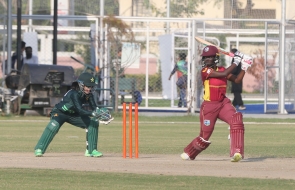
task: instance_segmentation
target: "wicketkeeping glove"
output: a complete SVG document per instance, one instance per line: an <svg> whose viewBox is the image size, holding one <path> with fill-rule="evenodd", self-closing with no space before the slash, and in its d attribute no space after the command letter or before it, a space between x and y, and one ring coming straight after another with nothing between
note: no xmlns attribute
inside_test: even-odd
<svg viewBox="0 0 295 190"><path fill-rule="evenodd" d="M98 108L98 106L92 114L98 121L99 119L99 122L107 125L108 124L114 119L111 115L108 109L106 108Z"/></svg>

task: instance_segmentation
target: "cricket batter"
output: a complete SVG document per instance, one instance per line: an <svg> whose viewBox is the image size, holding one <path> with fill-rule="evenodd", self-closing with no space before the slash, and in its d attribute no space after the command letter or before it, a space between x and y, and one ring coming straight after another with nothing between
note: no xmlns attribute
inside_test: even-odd
<svg viewBox="0 0 295 190"><path fill-rule="evenodd" d="M113 119L108 110L104 108L99 109L96 105L91 91L95 84L95 80L93 76L89 73L82 73L78 78L78 80L72 84L72 89L68 91L60 102L56 104L51 113L51 118L36 146L35 147L35 157L41 157L45 153L47 148L54 137L58 132L61 126L66 122L68 123L86 130L86 149L85 156L90 157L100 157L104 155L97 150L98 133L99 121L107 125ZM89 111L82 108L82 104L88 104L93 111Z"/></svg>
<svg viewBox="0 0 295 190"><path fill-rule="evenodd" d="M227 80L237 83L243 82L242 81L246 71L252 64L252 58L237 51L233 59L233 63L227 68L220 66L216 66L219 62L219 50L214 46L206 46L203 50L201 55L202 57L203 67L201 74L204 89L203 102L200 109L200 134L189 144L184 148L184 153L181 154L181 158L185 160L194 160L198 154L207 148L211 143L209 139L213 132L217 118L229 124L230 128L231 143L230 144L230 156L232 162L237 162L244 158L244 127L242 114L235 109L231 103L230 99L226 97ZM236 76L230 73L240 64L242 64L242 71Z"/></svg>

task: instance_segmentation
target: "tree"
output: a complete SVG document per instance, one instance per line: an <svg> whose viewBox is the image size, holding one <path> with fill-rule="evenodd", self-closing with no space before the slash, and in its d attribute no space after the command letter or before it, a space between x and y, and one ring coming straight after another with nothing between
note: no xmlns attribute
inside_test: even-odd
<svg viewBox="0 0 295 190"><path fill-rule="evenodd" d="M258 86L253 86L253 89L259 90L263 89L264 84L265 64L265 58L261 49L257 49L253 54L255 55L255 58L251 67L249 69L248 67L247 73L248 73L255 77L256 81L258 82ZM276 70L274 69L268 69L267 76L268 86L273 88L269 88L268 87L269 91L268 93L272 93L274 91L278 90L277 87L275 80L276 72ZM275 61L278 55L279 54L275 53L272 55L272 59L267 60L267 61L266 65L270 67L275 65Z"/></svg>
<svg viewBox="0 0 295 190"><path fill-rule="evenodd" d="M131 28L127 23L122 20L115 17L116 16L110 15L112 16L105 17L103 20L104 25L106 26L107 32L107 39L109 46L110 44L111 56L112 54L114 59L111 60L115 60L115 63L109 63L109 66L110 65L114 64L115 72L115 112L118 112L118 99L119 89L118 91L119 77L124 73L122 70L123 69L119 61L119 57L121 52L122 44L123 41L130 42L134 42L134 36L133 32ZM126 68L129 65L125 65ZM121 73L120 72L121 69Z"/></svg>
<svg viewBox="0 0 295 190"><path fill-rule="evenodd" d="M100 0L69 0L69 8L73 15L100 15ZM36 15L49 15L52 13L51 9L51 1L49 0L32 0L33 2L33 14ZM104 11L105 15L118 15L119 13L119 1L117 0L104 0ZM23 0L22 3L22 13L25 14L29 14L29 0ZM0 11L5 14L7 11L7 0L0 0ZM51 21L49 20L34 20L34 24L45 25L49 25ZM10 0L12 5L12 14L16 14L17 10L17 0ZM88 22L76 20L75 24L79 26L89 26ZM24 20L25 23L28 20Z"/></svg>
<svg viewBox="0 0 295 190"><path fill-rule="evenodd" d="M242 9L243 4L240 1L236 0L237 1L233 1L232 8L232 17L235 18L244 18L248 15L249 15L250 10L251 12L252 6L253 8L255 4L251 2L253 1L251 0L247 0L246 5L244 9Z"/></svg>
<svg viewBox="0 0 295 190"><path fill-rule="evenodd" d="M199 14L203 15L204 14L204 10L199 7L200 5L209 1L210 0L181 0L183 1L175 0L170 0L170 17L191 17ZM151 3L150 4L150 0L145 0L143 4L147 7L145 8L150 8L152 12L156 14L156 16L166 17L167 13L167 10L162 11L162 10L156 7L155 4ZM165 4L167 3L165 0ZM220 0L216 0L218 1Z"/></svg>

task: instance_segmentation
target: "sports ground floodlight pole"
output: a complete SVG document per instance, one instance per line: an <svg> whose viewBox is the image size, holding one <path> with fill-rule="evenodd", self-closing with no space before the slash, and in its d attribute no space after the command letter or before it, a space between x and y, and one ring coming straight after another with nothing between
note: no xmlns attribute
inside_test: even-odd
<svg viewBox="0 0 295 190"><path fill-rule="evenodd" d="M10 56L11 55L12 33L12 2L10 1L8 1L8 5L7 8L8 6L7 13L8 17L7 22L7 56ZM11 59L7 59L7 73L10 73L11 69ZM4 66L5 68L5 63ZM4 74L3 75L4 77Z"/></svg>
<svg viewBox="0 0 295 190"><path fill-rule="evenodd" d="M280 53L279 60L280 58L279 68L281 69L279 69L281 80L279 80L279 102L278 106L279 108L278 113L281 114L287 114L286 110L285 109L285 77L284 79L285 73L285 42L286 18L286 0L282 0L281 3L281 16L280 35Z"/></svg>
<svg viewBox="0 0 295 190"><path fill-rule="evenodd" d="M16 69L18 70L22 69L20 68L21 66L21 40L22 42L21 37L21 16L22 2L23 1L19 0L17 2L17 65Z"/></svg>
<svg viewBox="0 0 295 190"><path fill-rule="evenodd" d="M52 48L53 52L53 65L56 65L57 63L57 14L58 4L58 0L54 0L54 12L53 27L53 50Z"/></svg>
<svg viewBox="0 0 295 190"><path fill-rule="evenodd" d="M170 16L170 0L167 0L167 17L169 20ZM169 34L170 32L170 23L168 19L167 24L167 32L165 33Z"/></svg>
<svg viewBox="0 0 295 190"><path fill-rule="evenodd" d="M99 45L99 63L97 59L95 69L97 76L99 71L101 73L100 76L102 78L103 84L104 85L105 81L106 73L102 72L101 70L104 66L104 59L103 61L104 55L104 34L103 27L104 9L104 0L100 0L100 10L99 33L99 41L96 42L98 42L97 45ZM104 95L103 90L100 94L100 96L103 96L103 104L105 104L106 97ZM103 89L105 87L103 86L102 86Z"/></svg>

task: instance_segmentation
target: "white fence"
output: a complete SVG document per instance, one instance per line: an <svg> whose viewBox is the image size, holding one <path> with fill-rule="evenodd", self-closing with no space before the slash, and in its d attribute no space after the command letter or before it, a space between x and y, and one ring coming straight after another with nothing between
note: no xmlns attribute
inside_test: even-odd
<svg viewBox="0 0 295 190"><path fill-rule="evenodd" d="M123 37L121 42L115 41L107 41L107 30L100 30L100 17L92 16L62 16L59 18L75 21L84 21L89 23L89 27L81 26L59 27L57 37L59 44L57 55L57 65L72 65L79 64L69 58L72 55L86 62L94 65L98 64L102 70L101 85L105 88L111 88L110 82L112 77L116 77L112 71L114 67L114 57L113 53L117 51L113 43L119 43L118 48L123 42L136 43L140 50L140 55L135 54L135 49L121 50L125 57L136 57L136 59L130 59L126 67L122 67L125 78L136 78L136 90L140 91L143 97L141 107L150 108L177 109L178 91L175 83L177 76L175 75L171 81L167 80L173 68L179 53L186 53L188 65L188 81L187 96L189 112L193 113L198 110L201 101L202 87L199 74L201 68L200 57L200 52L204 46L194 40L194 36L199 36L227 50L235 48L246 54L251 55L254 59L255 64L262 64L263 66L258 68L255 76L248 73L245 77L244 88L245 93L261 97L265 105L265 112L272 111L279 112L280 98L284 97L284 102L293 104L295 92L294 74L295 70L294 64L294 24L286 24L286 36L285 40L286 48L285 54L282 55L280 47L281 39L281 29L279 20L264 19L214 19L210 20L202 19L186 19L119 17L132 28L135 38L133 42L125 41ZM37 33L37 47L40 64L52 64L52 34L53 28L49 26L36 25L22 25L22 37L27 31ZM11 34L6 33L7 25L2 25L2 42L3 46L1 54L2 62L7 58L7 38L12 38L12 42L16 42L16 26L14 26ZM22 15L22 19L45 20L51 20L51 16ZM111 100L110 93L104 93L99 98L100 103L107 104ZM226 65L230 63L231 57L221 56L221 64ZM95 35L90 40L89 35L91 31L91 24L95 26ZM277 102L277 107L268 107L269 102ZM285 64L280 64L280 55L285 57ZM287 105L286 110L293 111L295 107ZM281 69L286 70L286 76L281 76ZM285 87L280 87L280 80L284 80ZM91 54L86 61L85 53ZM30 39L26 39L26 43L30 44ZM179 110L186 110L185 107Z"/></svg>

